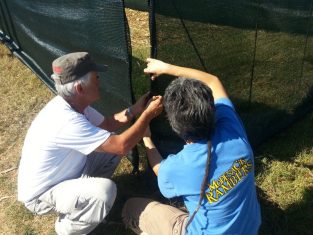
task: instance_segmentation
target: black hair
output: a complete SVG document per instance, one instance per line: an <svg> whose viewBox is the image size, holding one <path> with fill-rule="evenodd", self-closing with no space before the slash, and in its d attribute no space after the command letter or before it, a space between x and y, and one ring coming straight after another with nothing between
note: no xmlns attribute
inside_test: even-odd
<svg viewBox="0 0 313 235"><path fill-rule="evenodd" d="M201 184L199 201L197 207L189 219L186 225L186 230L194 218L200 208L205 195L205 190L208 183L209 171L211 159L211 137L214 126L214 116L215 112L214 100L211 89L205 84L199 80L182 78L175 79L177 80L172 81L165 91L164 98L164 105L170 125L177 134L186 141L196 142L203 139L207 140L208 151L206 163L205 174Z"/></svg>
<svg viewBox="0 0 313 235"><path fill-rule="evenodd" d="M194 79L178 78L171 82L171 84L166 88L164 96L164 105L168 120L172 128L180 137L186 141L189 140L194 142L205 139L209 141L214 125L214 101L211 89L202 82Z"/></svg>

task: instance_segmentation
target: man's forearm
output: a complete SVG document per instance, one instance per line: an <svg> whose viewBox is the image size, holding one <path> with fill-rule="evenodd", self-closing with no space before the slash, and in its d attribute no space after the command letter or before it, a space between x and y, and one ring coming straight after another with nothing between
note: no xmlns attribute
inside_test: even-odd
<svg viewBox="0 0 313 235"><path fill-rule="evenodd" d="M144 144L146 148L147 155L149 163L155 174L158 175L158 171L159 169L160 163L163 159L158 151L155 146L153 142L150 137L144 137L143 140Z"/></svg>
<svg viewBox="0 0 313 235"><path fill-rule="evenodd" d="M196 79L201 80L204 82L211 83L211 81L214 81L217 77L211 74L195 69L169 64L167 67L166 73L177 77L181 77L192 78Z"/></svg>
<svg viewBox="0 0 313 235"><path fill-rule="evenodd" d="M217 99L223 97L227 97L227 94L219 78L209 73L194 69L168 64L166 71L163 71L167 74L172 75L178 77L192 78L201 81L211 88L212 90L214 99Z"/></svg>
<svg viewBox="0 0 313 235"><path fill-rule="evenodd" d="M152 118L148 115L144 113L137 119L137 120L134 124L122 133L118 135L112 135L97 149L100 151L118 154L119 155L126 155L139 141L142 137Z"/></svg>

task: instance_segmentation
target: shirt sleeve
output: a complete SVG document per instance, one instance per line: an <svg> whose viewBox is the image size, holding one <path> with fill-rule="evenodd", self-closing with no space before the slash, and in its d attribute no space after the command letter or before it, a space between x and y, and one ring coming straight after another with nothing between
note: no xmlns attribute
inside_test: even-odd
<svg viewBox="0 0 313 235"><path fill-rule="evenodd" d="M175 187L174 188L175 182L172 181L176 178L175 173L173 169L176 169L176 167L172 159L173 156L169 155L168 158L161 161L158 173L158 185L162 195L168 198L179 196L177 191Z"/></svg>
<svg viewBox="0 0 313 235"><path fill-rule="evenodd" d="M55 140L57 146L64 148L73 149L78 151L86 155L90 154L94 150L107 140L111 133L96 126L91 123L85 116L80 114L78 115L67 123L58 134Z"/></svg>
<svg viewBox="0 0 313 235"><path fill-rule="evenodd" d="M84 114L89 121L91 123L95 126L98 126L104 121L105 117L95 109L90 106L89 106L84 110Z"/></svg>
<svg viewBox="0 0 313 235"><path fill-rule="evenodd" d="M247 137L244 126L241 119L238 114L235 110L234 106L229 98L221 98L215 101L215 110L216 108L215 115L215 128L218 129L220 125L224 127L222 128L230 128L238 135L247 139Z"/></svg>

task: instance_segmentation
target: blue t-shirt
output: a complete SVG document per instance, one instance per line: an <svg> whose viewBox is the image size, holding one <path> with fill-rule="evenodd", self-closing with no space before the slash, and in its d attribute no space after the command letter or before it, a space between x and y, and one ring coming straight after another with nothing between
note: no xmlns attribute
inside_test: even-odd
<svg viewBox="0 0 313 235"><path fill-rule="evenodd" d="M216 101L215 131L212 137L211 159L211 163L209 171L209 179L204 200L201 207L191 223L188 227L186 234L192 235L209 234L207 235L227 234L250 235L257 234L261 221L259 204L257 199L254 178L254 164L253 153L247 138L243 125L230 100L225 98L221 98ZM175 155L171 155L166 159L161 162L158 174L158 184L161 192L165 197L170 198L178 196L182 196L190 216L194 211L198 204L201 185L205 172L205 168L207 157L207 141L198 141L200 142L185 145L183 149Z"/></svg>

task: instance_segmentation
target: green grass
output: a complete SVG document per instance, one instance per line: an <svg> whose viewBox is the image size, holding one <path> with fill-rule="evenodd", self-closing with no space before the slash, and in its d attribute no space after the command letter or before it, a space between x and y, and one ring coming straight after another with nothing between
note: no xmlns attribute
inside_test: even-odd
<svg viewBox="0 0 313 235"><path fill-rule="evenodd" d="M256 173L256 181L261 205L263 222L260 234L268 235L311 234L313 203L313 113L311 112L283 132L273 137L259 147L255 149ZM57 215L35 216L28 212L21 203L16 201L16 181L19 158L24 138L27 130L36 113L53 97L51 91L36 78L31 71L14 58L4 46L0 44L0 110L1 114L0 123L0 173L11 168L13 170L0 174L0 222L1 226L0 234L54 234L54 221ZM141 196L150 197L156 190L155 180L149 173L145 172L146 162L143 151L140 147L140 175L131 175L132 166L125 158L115 174L114 179L117 184L118 190L117 200L108 218L109 220L120 221L121 209L126 199L133 196ZM144 60L149 54L149 48L145 45L133 45L133 85L136 97L146 92L149 88L148 78L142 72L145 65ZM131 231L125 229L123 225L112 225L108 226L100 225L92 234L97 235L103 234L132 235ZM167 40L174 43L167 49L173 57L168 60L179 60L176 56L183 54L178 49L180 44L175 45L181 38L178 31L175 37ZM237 50L244 37L254 37L250 31L231 39L232 45L225 45L225 49ZM216 42L223 44L221 31L230 34L229 28L217 28L212 26L210 30L214 30ZM268 61L273 58L279 58L279 45L275 44L277 50L268 55ZM258 68L265 71L264 77L272 73L270 64ZM236 89L247 83L238 76L235 85ZM187 63L189 50L187 47L181 58ZM269 90L269 96L275 95L275 89L284 89L277 86ZM264 51L271 50L271 44L264 44ZM259 82L265 86L269 87L269 81L265 80ZM240 65L229 68L233 73ZM285 36L277 34L273 37L283 38ZM241 62L245 62L243 49ZM259 101L267 102L266 96ZM287 97L276 97L281 100ZM235 58L229 58L229 63ZM207 60L213 60L208 56ZM306 79L312 79L309 75ZM263 94L268 90L264 89ZM261 93L257 95L263 97ZM205 27L201 25L197 27Z"/></svg>
<svg viewBox="0 0 313 235"><path fill-rule="evenodd" d="M256 149L256 180L259 191L261 203L263 223L261 229L261 234L311 234L311 225L313 221L312 213L313 209L313 133L312 127L313 117L312 112L302 119L280 134L271 138L265 143Z"/></svg>

